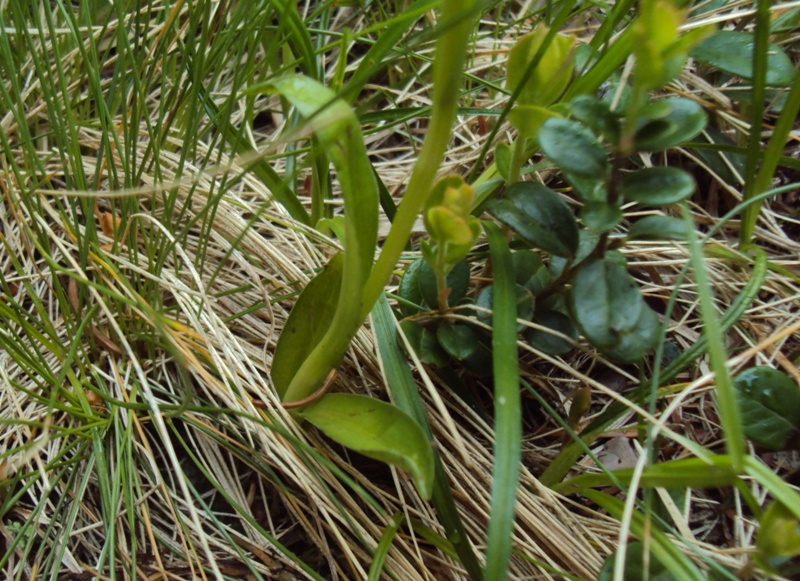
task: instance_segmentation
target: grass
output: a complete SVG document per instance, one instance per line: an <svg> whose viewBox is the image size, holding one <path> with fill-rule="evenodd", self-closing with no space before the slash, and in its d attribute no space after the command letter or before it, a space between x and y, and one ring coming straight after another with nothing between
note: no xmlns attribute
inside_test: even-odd
<svg viewBox="0 0 800 581"><path fill-rule="evenodd" d="M625 250L648 299L668 309L660 351L642 370L608 361L582 343L565 357L550 357L498 335L504 389L522 399L494 424L491 386L477 377L429 368L399 351L395 317L384 298L353 340L335 390L390 397L430 431L439 453L433 504L421 500L405 474L347 451L294 419L281 405L270 382L272 354L296 295L340 245L332 233L313 229L319 218L332 218L339 207L338 184L328 173L329 159L317 140L294 141L308 130L280 97L244 94L246 87L297 71L324 82L355 106L388 217L399 202L428 129L433 48L444 27L436 27L432 1L376 1L363 8L328 2L116 2L32 3L11 0L0 7L0 564L4 578L96 578L475 579L487 563L486 578L593 579L613 551L622 564L630 533L684 578L701 577L711 570L762 576L752 559L765 500L777 497L800 518L795 452L765 453L744 441L728 387L731 375L754 364L774 366L798 381L800 281L795 116L771 113L758 125L723 91L724 79L706 67L689 67L668 89L701 101L733 141L671 151L666 162L691 169L700 187L685 210L699 231L696 245L637 242ZM416 169L414 185L444 171L473 176L492 193L492 145L511 136L503 64L515 39L541 17L601 50L601 62L567 91L594 90L625 63L625 31L636 3L523 3L487 2L473 39L458 114L442 167ZM771 37L797 61L797 6L756 2L696 3L687 27L709 23L752 30L771 20L781 25ZM677 493L658 479L657 464L695 456L721 463L726 447L732 471L728 486L694 486ZM601 490L557 488L565 476L598 473L593 460L634 469L632 478ZM576 388L591 387L591 406L575 425L567 420ZM555 184L553 172L541 163L524 167L522 174ZM504 237L495 233L488 240L502 279ZM495 328L514 328L499 298ZM797 75L783 111L800 102ZM756 254L736 245L740 236L761 248ZM372 283L370 295L394 292L395 278L386 289ZM582 446L568 443L580 431L591 436ZM408 247L398 269L418 255ZM761 63L766 34L757 30ZM514 391L517 373L529 389ZM407 241L392 240L399 253Z"/></svg>

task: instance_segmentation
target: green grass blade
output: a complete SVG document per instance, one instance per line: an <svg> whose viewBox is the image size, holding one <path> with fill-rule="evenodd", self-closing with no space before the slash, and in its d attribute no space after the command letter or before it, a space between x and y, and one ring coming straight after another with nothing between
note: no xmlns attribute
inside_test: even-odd
<svg viewBox="0 0 800 581"><path fill-rule="evenodd" d="M368 577L368 581L379 581L388 552L391 547L392 542L405 518L404 514L399 512L394 514L391 520L387 525L376 549L372 557L372 563L369 570Z"/></svg>
<svg viewBox="0 0 800 581"><path fill-rule="evenodd" d="M733 383L726 365L727 355L724 345L723 328L718 318L712 295L712 290L705 267L702 250L696 236L693 222L687 208L683 206L684 219L690 232L689 245L699 300L701 313L704 324L704 335L707 339L710 365L715 375L717 405L728 451L734 471L741 472L743 465L743 458L745 454L740 412Z"/></svg>
<svg viewBox="0 0 800 581"><path fill-rule="evenodd" d="M396 321L384 293L377 302L372 312L373 326L380 356L386 375L390 392L395 405L417 421L429 437L433 437L418 390L406 358L397 341ZM482 570L465 529L450 489L446 473L439 454L434 447L435 470L432 501L449 540L472 581L480 581L483 577Z"/></svg>
<svg viewBox="0 0 800 581"><path fill-rule="evenodd" d="M519 368L516 340L516 295L515 278L509 247L499 227L492 222L483 222L489 244L493 268L494 284L492 327L492 341L494 384L495 429L493 480L490 515L487 542L485 578L490 579L506 579L515 517L515 505L521 458L521 422Z"/></svg>

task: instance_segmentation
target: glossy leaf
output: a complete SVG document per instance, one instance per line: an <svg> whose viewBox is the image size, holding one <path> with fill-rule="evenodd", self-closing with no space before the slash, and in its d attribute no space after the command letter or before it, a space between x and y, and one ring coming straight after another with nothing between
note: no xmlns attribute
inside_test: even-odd
<svg viewBox="0 0 800 581"><path fill-rule="evenodd" d="M389 463L410 473L421 497L427 500L431 496L434 474L434 458L430 442L417 422L394 405L367 396L337 393L326 395L316 402L302 409L299 414L336 442L366 456Z"/></svg>
<svg viewBox="0 0 800 581"><path fill-rule="evenodd" d="M596 178L602 178L609 172L609 166L606 153L594 134L584 126L577 122L559 118L551 118L544 123L538 134L539 141L543 151L561 170L575 175L579 177Z"/></svg>
<svg viewBox="0 0 800 581"><path fill-rule="evenodd" d="M765 512L760 521L760 527L757 538L756 545L759 550L758 560L772 570L777 570L791 558L800 555L800 521L781 502L773 502Z"/></svg>
<svg viewBox="0 0 800 581"><path fill-rule="evenodd" d="M622 211L618 206L607 203L603 201L592 201L586 203L582 209L580 215L581 219L587 228L593 232L598 233L602 233L612 230L622 221L623 215Z"/></svg>
<svg viewBox="0 0 800 581"><path fill-rule="evenodd" d="M619 185L619 193L627 199L650 205L664 205L676 203L689 197L694 193L696 186L694 179L689 173L681 169L672 167L650 167L633 172L624 176Z"/></svg>
<svg viewBox="0 0 800 581"><path fill-rule="evenodd" d="M574 320L586 338L596 347L622 361L636 362L656 344L658 321L645 303L635 282L624 267L612 260L595 258L584 262L575 269L568 295L568 305Z"/></svg>
<svg viewBox="0 0 800 581"><path fill-rule="evenodd" d="M399 301L398 303L401 313L406 316L410 316L424 310L429 310L430 306L424 301L420 286L420 272L423 264L426 264L423 259L417 259L407 267L400 282L398 289L398 295L405 301ZM417 304L419 308L412 306Z"/></svg>
<svg viewBox="0 0 800 581"><path fill-rule="evenodd" d="M535 247L559 256L570 257L576 252L578 243L578 229L572 212L564 200L556 193L543 185L526 182L519 182L510 186L506 191L505 197L493 203L488 210L491 214L517 232L519 236Z"/></svg>
<svg viewBox="0 0 800 581"><path fill-rule="evenodd" d="M669 216L655 215L643 218L635 222L631 227L628 234L629 239L634 240L686 240L689 234L685 221L679 218Z"/></svg>
<svg viewBox="0 0 800 581"><path fill-rule="evenodd" d="M749 439L769 449L777 450L800 447L800 389L794 381L784 374L770 367L760 366L746 370L737 376L734 383L741 413L744 432Z"/></svg>
<svg viewBox="0 0 800 581"><path fill-rule="evenodd" d="M479 347L479 343L476 335L472 328L468 325L459 323L451 324L445 324L439 326L437 330L437 339L442 348L451 356L459 360L466 359L475 353Z"/></svg>
<svg viewBox="0 0 800 581"><path fill-rule="evenodd" d="M569 352L574 346L564 339L548 332L528 327L524 334L525 338L531 346L545 353L559 355ZM577 330L569 317L561 312L548 310L535 313L533 322L558 332L575 340L578 338Z"/></svg>
<svg viewBox="0 0 800 581"><path fill-rule="evenodd" d="M693 138L703 130L707 121L707 117L701 106L689 99L680 97L674 97L652 103L642 110L640 122L634 137L634 143L637 150L644 151L658 151L679 145Z"/></svg>
<svg viewBox="0 0 800 581"><path fill-rule="evenodd" d="M279 397L283 397L292 379L307 357L322 338L330 326L338 299L343 267L343 256L337 253L329 262L324 269L309 282L299 296L286 322L276 345L271 372L272 380Z"/></svg>
<svg viewBox="0 0 800 581"><path fill-rule="evenodd" d="M520 250L512 254L512 262L514 270L516 284L524 286L540 269L544 268L543 262L537 253L530 250Z"/></svg>
<svg viewBox="0 0 800 581"><path fill-rule="evenodd" d="M698 62L713 66L730 74L749 79L753 79L753 55L755 42L753 34L749 32L729 30L720 30L692 49L691 54ZM766 84L770 86L787 86L791 84L795 73L791 60L780 46L769 42L767 62Z"/></svg>

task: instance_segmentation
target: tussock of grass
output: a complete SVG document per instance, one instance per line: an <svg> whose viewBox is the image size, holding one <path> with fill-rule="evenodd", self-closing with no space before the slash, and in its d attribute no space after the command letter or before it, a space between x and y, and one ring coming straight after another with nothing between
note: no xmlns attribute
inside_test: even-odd
<svg viewBox="0 0 800 581"><path fill-rule="evenodd" d="M304 151L278 137L286 124L277 99L239 100L240 89L272 71L293 70L299 58L288 20L276 14L283 2L248 9L245 3L147 3L136 12L113 8L27 7L13 0L0 8L0 142L0 524L0 569L6 579L59 578L295 578L366 579L378 544L395 513L406 517L388 551L383 572L395 579L461 579L466 574L453 557L431 505L421 501L407 476L346 451L298 423L281 406L269 382L272 353L296 294L337 248L337 243L301 224L272 201L273 191L248 168L265 158L286 184L303 184L309 166ZM564 433L524 391L523 457L510 578L591 579L620 540L620 521L542 486L537 479L566 442ZM767 251L768 271L754 302L725 336L731 373L753 364L771 365L798 379L800 269L797 215L786 213L787 197L763 206L754 238ZM370 118L366 141L376 169L390 193L401 194L427 124L417 109L429 106L430 17L425 16L370 79L357 103ZM486 409L471 407L443 380L417 367L422 398L466 531L483 556L490 502L493 432ZM483 18L469 71L468 90L456 129L443 172L469 173L505 100L502 75L505 52L524 29L531 5L496 4ZM688 491L685 501L668 506L678 546L695 560L742 568L754 544L755 529L740 492ZM521 376L565 417L575 388L588 385L594 394L586 424L642 380L631 368L618 367L582 347L564 359L547 357L520 344ZM721 434L705 357L671 381L659 408L637 410L661 424L663 460L687 456L681 435L701 448L718 450ZM384 3L367 10L307 2L300 7L324 77L334 77L340 33L346 26L357 32L356 46L367 51L386 21L405 8ZM753 257L734 249L740 223L731 219L708 240L706 267L719 313L733 303L749 279ZM639 243L629 246L628 259L647 296L664 305L689 258L689 249L675 244ZM670 159L704 177L691 214L703 233L741 199L741 183L727 184L692 151L676 151ZM373 335L367 324L358 334L340 371L335 390L388 397ZM690 276L677 291L667 338L679 352L692 346L703 333L696 289ZM670 89L702 101L740 138L750 129L725 95L692 69ZM202 105L207 93L240 139L261 152L237 154ZM752 3L742 2L694 21L742 22ZM794 454L774 454L762 459L784 478L797 469ZM610 436L638 429L632 409L606 432ZM573 467L577 472L596 469L588 456ZM767 494L754 478L749 492L760 500ZM577 33L588 38L596 28L578 23ZM480 385L472 386L479 402L487 401ZM346 71L360 63L355 53Z"/></svg>

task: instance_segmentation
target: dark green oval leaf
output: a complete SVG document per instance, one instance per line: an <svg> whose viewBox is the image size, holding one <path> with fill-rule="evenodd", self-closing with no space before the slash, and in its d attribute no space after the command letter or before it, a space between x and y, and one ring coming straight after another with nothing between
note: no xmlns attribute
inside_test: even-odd
<svg viewBox="0 0 800 581"><path fill-rule="evenodd" d="M581 219L587 228L593 232L597 233L601 233L609 231L613 229L622 221L623 215L622 211L618 206L612 205L602 201L592 201L586 203L582 209L580 215Z"/></svg>
<svg viewBox="0 0 800 581"><path fill-rule="evenodd" d="M656 215L654 216L648 216L639 220L632 225L629 231L628 238L632 240L686 240L689 234L685 221L675 217Z"/></svg>
<svg viewBox="0 0 800 581"><path fill-rule="evenodd" d="M424 260L421 258L416 260L407 267L398 288L398 294L405 302L399 302L399 307L402 314L406 316L410 316L419 312L430 308L425 302L422 295L419 284L419 273ZM419 305L417 308L411 305Z"/></svg>
<svg viewBox="0 0 800 581"><path fill-rule="evenodd" d="M530 250L520 250L512 254L512 263L514 268L516 284L527 286L527 282L544 266L541 259L538 254Z"/></svg>
<svg viewBox="0 0 800 581"><path fill-rule="evenodd" d="M568 295L568 306L574 321L587 339L597 348L623 361L638 361L645 352L653 347L656 336L653 331L658 329L658 320L645 303L635 282L623 266L614 261L595 258L586 261L575 269Z"/></svg>
<svg viewBox="0 0 800 581"><path fill-rule="evenodd" d="M800 390L795 382L784 374L770 367L758 366L742 372L735 378L735 382L745 435L754 442L773 450L781 450L788 447L795 448L800 444Z"/></svg>
<svg viewBox="0 0 800 581"><path fill-rule="evenodd" d="M528 328L524 335L530 345L548 354L559 355L569 352L573 349L573 345L561 337L538 329ZM569 316L557 311L542 311L536 313L533 322L558 332L577 341L578 333Z"/></svg>
<svg viewBox="0 0 800 581"><path fill-rule="evenodd" d="M624 176L619 185L619 192L627 199L651 205L663 205L676 203L685 199L693 194L696 186L693 177L687 172L681 169L672 167L652 167L633 172Z"/></svg>
<svg viewBox="0 0 800 581"><path fill-rule="evenodd" d="M493 203L488 211L499 220L515 230L519 236L532 245L558 256L571 257L576 251L578 244L578 230L574 216L568 205L557 193L542 185L528 182L519 182L510 186L506 191L504 198Z"/></svg>
<svg viewBox="0 0 800 581"><path fill-rule="evenodd" d="M577 122L559 118L551 118L544 123L538 134L539 141L543 151L560 169L580 177L602 178L608 173L609 167L606 152L598 142L597 138L589 129Z"/></svg>
<svg viewBox="0 0 800 581"><path fill-rule="evenodd" d="M410 473L421 496L427 500L431 496L434 474L434 458L431 446L421 427L409 416L393 405L367 396L337 393L324 395L321 399L297 412L304 418L336 442L361 454L396 466Z"/></svg>
<svg viewBox="0 0 800 581"><path fill-rule="evenodd" d="M642 151L655 151L667 149L681 144L691 139L700 133L708 120L701 106L689 99L680 97L674 97L652 103L643 109L639 126L634 137L635 149ZM665 109L669 112L664 114Z"/></svg>
<svg viewBox="0 0 800 581"><path fill-rule="evenodd" d="M691 55L699 62L713 66L728 73L748 79L753 79L753 67L754 35L749 32L727 30L717 32L699 44L691 51ZM789 86L792 82L795 72L791 60L780 46L769 42L767 61L766 82L767 86Z"/></svg>
<svg viewBox="0 0 800 581"><path fill-rule="evenodd" d="M331 323L339 297L344 260L341 253L331 258L325 268L306 285L290 313L276 345L271 372L272 380L279 397L283 397L291 381L302 364L326 333Z"/></svg>
<svg viewBox="0 0 800 581"><path fill-rule="evenodd" d="M479 343L476 334L469 325L457 323L452 325L446 323L439 326L437 333L437 338L439 343L446 352L453 357L459 360L466 359L476 352L479 347Z"/></svg>

